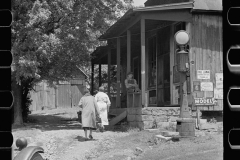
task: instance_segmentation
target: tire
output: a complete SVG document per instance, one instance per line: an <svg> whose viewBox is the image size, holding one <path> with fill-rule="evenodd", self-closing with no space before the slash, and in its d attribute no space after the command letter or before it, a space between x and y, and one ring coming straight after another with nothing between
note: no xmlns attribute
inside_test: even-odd
<svg viewBox="0 0 240 160"><path fill-rule="evenodd" d="M44 159L39 153L35 153L30 160L44 160Z"/></svg>

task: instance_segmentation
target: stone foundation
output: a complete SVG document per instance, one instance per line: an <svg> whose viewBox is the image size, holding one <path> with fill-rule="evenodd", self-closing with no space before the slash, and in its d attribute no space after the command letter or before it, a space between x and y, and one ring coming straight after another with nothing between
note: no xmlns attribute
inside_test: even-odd
<svg viewBox="0 0 240 160"><path fill-rule="evenodd" d="M148 107L146 108L127 108L127 113L128 113L127 117L127 121L128 121L130 126L133 127L137 127L141 129L145 129L156 128L165 129L176 130L176 123L177 125L176 119L179 118L180 111L180 107Z"/></svg>

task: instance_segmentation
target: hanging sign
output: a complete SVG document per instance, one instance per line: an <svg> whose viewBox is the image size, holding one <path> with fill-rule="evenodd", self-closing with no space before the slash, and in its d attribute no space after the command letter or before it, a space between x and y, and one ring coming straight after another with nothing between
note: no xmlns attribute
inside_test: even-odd
<svg viewBox="0 0 240 160"><path fill-rule="evenodd" d="M215 99L223 99L223 89L221 88L215 88L214 91L214 95Z"/></svg>
<svg viewBox="0 0 240 160"><path fill-rule="evenodd" d="M210 79L210 70L197 70L197 79Z"/></svg>
<svg viewBox="0 0 240 160"><path fill-rule="evenodd" d="M211 82L201 82L201 91L213 91L213 83Z"/></svg>
<svg viewBox="0 0 240 160"><path fill-rule="evenodd" d="M215 74L216 80L216 88L223 88L223 73L217 73Z"/></svg>
<svg viewBox="0 0 240 160"><path fill-rule="evenodd" d="M216 102L215 98L194 98L195 105L214 105L217 101Z"/></svg>
<svg viewBox="0 0 240 160"><path fill-rule="evenodd" d="M200 91L201 87L200 89L200 81L193 81L193 91Z"/></svg>

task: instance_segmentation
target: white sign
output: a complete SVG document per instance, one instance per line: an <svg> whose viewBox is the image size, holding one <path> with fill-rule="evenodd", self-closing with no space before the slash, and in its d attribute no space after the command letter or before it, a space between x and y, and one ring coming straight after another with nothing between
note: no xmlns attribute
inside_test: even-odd
<svg viewBox="0 0 240 160"><path fill-rule="evenodd" d="M210 79L210 70L197 70L197 79Z"/></svg>
<svg viewBox="0 0 240 160"><path fill-rule="evenodd" d="M201 91L213 91L213 83L211 82L201 82Z"/></svg>
<svg viewBox="0 0 240 160"><path fill-rule="evenodd" d="M223 88L223 73L216 73L215 78L216 76L216 88Z"/></svg>
<svg viewBox="0 0 240 160"><path fill-rule="evenodd" d="M215 99L223 99L223 89L219 88L215 88L214 91L214 95Z"/></svg>
<svg viewBox="0 0 240 160"><path fill-rule="evenodd" d="M217 101L216 102L215 98L194 98L195 105L215 105Z"/></svg>

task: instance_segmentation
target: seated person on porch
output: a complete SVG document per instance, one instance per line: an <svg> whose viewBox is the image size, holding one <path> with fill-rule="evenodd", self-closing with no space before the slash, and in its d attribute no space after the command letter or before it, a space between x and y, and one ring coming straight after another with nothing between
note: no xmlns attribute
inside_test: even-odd
<svg viewBox="0 0 240 160"><path fill-rule="evenodd" d="M125 81L125 85L128 92L131 91L129 92L133 92L135 90L137 92L141 91L140 90L138 85L135 79L133 79L133 73L131 72L130 71L127 75L127 79Z"/></svg>

